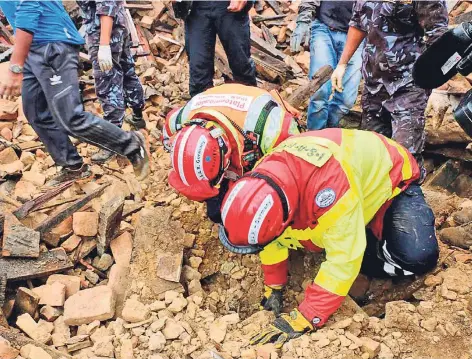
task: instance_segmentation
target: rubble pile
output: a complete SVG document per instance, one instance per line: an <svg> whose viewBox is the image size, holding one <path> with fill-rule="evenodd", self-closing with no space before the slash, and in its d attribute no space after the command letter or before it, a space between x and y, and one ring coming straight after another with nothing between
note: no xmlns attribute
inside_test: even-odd
<svg viewBox="0 0 472 359"><path fill-rule="evenodd" d="M92 178L63 185L54 189L46 188L45 183L58 169L24 116L20 100L0 100L0 327L0 359L106 359L231 359L309 359L370 359L471 358L472 286L469 279L472 274L471 233L472 211L469 158L466 146L471 142L452 119L452 107L471 86L466 78L453 79L446 87L434 91L428 112L429 174L424 191L435 213L441 248L440 264L434 272L414 282L414 291L394 292L393 281L372 281L361 309L349 296L342 307L322 330L295 339L277 351L271 344L258 347L248 346L249 338L271 323L274 315L258 310L263 288L258 256L240 256L224 251L218 241L217 228L206 217L204 204L192 202L180 196L167 185L167 176L171 163L159 140L163 117L171 107L185 101L188 88L188 67L183 45L183 26L173 17L170 4L162 2L131 2L127 4L134 23L138 71L145 86L147 103L144 113L147 124L145 133L150 144L154 166L152 176L143 183L137 182L127 159L115 158L103 166L91 165ZM297 4L278 1L258 1L251 12L253 53L262 87L279 89L288 99L307 83L308 51L291 57L288 48L289 37L294 28ZM285 293L285 310L303 301L303 289L309 284L322 260L319 255L291 253L290 283ZM87 57L84 54L83 95L87 109L100 114ZM221 45L216 54L217 84L231 76ZM460 2L450 14L453 19L464 18L472 9L470 2ZM77 142L78 149L88 164L96 147ZM68 1L72 17L76 16L74 3Z"/></svg>

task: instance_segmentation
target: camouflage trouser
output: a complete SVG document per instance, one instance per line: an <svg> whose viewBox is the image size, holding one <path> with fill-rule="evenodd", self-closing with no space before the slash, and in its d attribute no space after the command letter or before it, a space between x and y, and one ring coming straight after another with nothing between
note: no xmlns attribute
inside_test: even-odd
<svg viewBox="0 0 472 359"><path fill-rule="evenodd" d="M135 64L130 49L130 36L125 36L122 41L122 44L113 44L112 48L113 64L113 69L105 73L100 70L97 57L98 53L98 46L89 47L89 52L92 63L95 81L96 93L101 103L104 114L104 119L120 127L122 125L126 107L128 106L133 109L142 109L144 106L144 95L143 88L135 71Z"/></svg>
<svg viewBox="0 0 472 359"><path fill-rule="evenodd" d="M365 130L374 131L391 138L402 145L412 153L422 168L423 161L422 154L425 141L425 118L424 114L426 107L429 95L427 91L412 85L400 89L391 96L383 87L377 94L372 94L365 90L362 95L362 105L363 111L362 118L361 129Z"/></svg>

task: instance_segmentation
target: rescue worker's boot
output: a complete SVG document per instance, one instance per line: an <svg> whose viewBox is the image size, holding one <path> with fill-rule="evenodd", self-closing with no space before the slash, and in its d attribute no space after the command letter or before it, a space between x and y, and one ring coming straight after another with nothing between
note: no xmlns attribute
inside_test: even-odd
<svg viewBox="0 0 472 359"><path fill-rule="evenodd" d="M133 166L135 175L138 180L143 180L149 175L150 171L150 162L146 148L146 142L144 136L140 132L136 131L134 133L140 145L139 150L127 157Z"/></svg>
<svg viewBox="0 0 472 359"><path fill-rule="evenodd" d="M111 159L115 154L111 151L104 149L100 149L98 152L91 156L91 160L94 162L100 163L104 163Z"/></svg>
<svg viewBox="0 0 472 359"><path fill-rule="evenodd" d="M135 130L145 129L146 127L146 123L143 118L142 110L133 110L133 114L126 115L123 120L127 123Z"/></svg>
<svg viewBox="0 0 472 359"><path fill-rule="evenodd" d="M73 180L78 180L87 178L91 176L92 174L87 164L82 164L81 166L76 168L72 167L65 167L58 173L51 178L45 185L47 187L53 187L66 182Z"/></svg>

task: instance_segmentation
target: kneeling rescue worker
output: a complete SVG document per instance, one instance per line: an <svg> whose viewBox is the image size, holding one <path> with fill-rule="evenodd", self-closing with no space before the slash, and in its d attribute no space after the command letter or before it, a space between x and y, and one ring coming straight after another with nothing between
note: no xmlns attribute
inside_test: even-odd
<svg viewBox="0 0 472 359"><path fill-rule="evenodd" d="M292 135L301 133L295 116L299 113L280 98L277 93L272 94L260 88L235 84L225 84L208 90L194 97L183 107L172 111L168 114L163 131L163 143L168 150L172 150L171 156L173 169L169 175L169 184L189 199L197 201L207 201L208 216L215 222L221 223L220 210L221 202L231 180L235 180L251 169L262 155Z"/></svg>
<svg viewBox="0 0 472 359"><path fill-rule="evenodd" d="M282 291L287 282L289 249L305 249L311 251L326 250L326 260L322 265L313 283L307 287L303 302L289 314L281 314L271 326L251 339L251 344L275 342L278 349L287 341L322 326L340 306L360 271L369 276L403 276L426 273L436 266L439 253L434 224L434 215L425 201L421 188L416 183L420 173L417 163L407 150L390 139L373 132L338 129L319 130L291 137L272 150L248 173L238 180L227 193L222 204L222 225L219 233L222 244L231 251L241 254L259 253L265 278L265 294L261 305L267 310L272 310L278 315L282 307Z"/></svg>

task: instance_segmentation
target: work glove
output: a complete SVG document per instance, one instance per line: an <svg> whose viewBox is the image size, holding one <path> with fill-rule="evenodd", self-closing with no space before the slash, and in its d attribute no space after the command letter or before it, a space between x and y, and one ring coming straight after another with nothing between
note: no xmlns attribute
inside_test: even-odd
<svg viewBox="0 0 472 359"><path fill-rule="evenodd" d="M101 71L106 72L110 71L113 67L112 53L109 45L101 45L99 46L98 57L98 61Z"/></svg>
<svg viewBox="0 0 472 359"><path fill-rule="evenodd" d="M290 314L283 314L279 317L275 319L274 323L260 333L254 336L250 340L250 344L253 345L258 344L262 345L268 343L274 343L276 349L279 349L288 341L299 337L305 333L314 329L311 323L295 308Z"/></svg>
<svg viewBox="0 0 472 359"><path fill-rule="evenodd" d="M346 71L347 64L339 64L338 65L332 74L331 79L333 89L338 92L342 93L343 91L343 78Z"/></svg>
<svg viewBox="0 0 472 359"><path fill-rule="evenodd" d="M293 52L300 52L302 48L301 44L304 40L304 45L308 45L309 44L310 36L310 23L302 22L297 22L296 28L295 29L291 37L290 45L292 53Z"/></svg>
<svg viewBox="0 0 472 359"><path fill-rule="evenodd" d="M273 311L277 317L281 313L283 301L283 286L272 287L267 285L263 287L265 288L264 296L260 304L260 309L262 310Z"/></svg>

